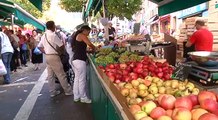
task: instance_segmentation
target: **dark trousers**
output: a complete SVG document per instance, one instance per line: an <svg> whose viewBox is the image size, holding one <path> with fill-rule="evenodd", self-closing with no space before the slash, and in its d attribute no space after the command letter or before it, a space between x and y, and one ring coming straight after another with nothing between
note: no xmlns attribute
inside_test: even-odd
<svg viewBox="0 0 218 120"><path fill-rule="evenodd" d="M20 54L21 64L26 65L27 61L27 56L28 50L24 50L20 49Z"/></svg>

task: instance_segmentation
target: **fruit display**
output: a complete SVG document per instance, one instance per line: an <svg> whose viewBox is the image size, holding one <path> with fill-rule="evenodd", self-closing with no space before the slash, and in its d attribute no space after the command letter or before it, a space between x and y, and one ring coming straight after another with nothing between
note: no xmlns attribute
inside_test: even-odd
<svg viewBox="0 0 218 120"><path fill-rule="evenodd" d="M142 101L152 100L156 100L158 101L159 96L161 96L164 94L170 95L162 98L163 105L162 107L166 109L171 109L175 106L174 105L173 103L177 100L175 99L177 97L181 97L191 95L199 95L197 94L201 91L197 88L196 88L194 84L190 82L186 81L182 82L183 81L174 80L164 81L157 77L155 77L147 76L145 79L139 78L130 82L123 82L115 83L115 85L120 91L123 96L127 98L126 99L129 106L130 105L138 104ZM194 100L192 97L192 96L189 97ZM181 103L177 105L179 106L182 102L179 102ZM183 100L178 100L179 101L185 101ZM179 87L182 86L184 87ZM186 108L189 109L191 108Z"/></svg>
<svg viewBox="0 0 218 120"><path fill-rule="evenodd" d="M135 80L139 78L144 78L148 76L149 75L153 77L161 78L163 80L170 80L173 72L173 68L166 62L162 63L160 62L156 62L151 58L149 56L145 56L139 61L135 60L138 59L132 53L132 57L126 58L128 57L122 58L123 60L121 61L124 61L128 59L134 59L129 62L123 63L109 64L105 66L107 67L99 66L106 74L112 82L118 83L122 81L124 82L128 82L132 80ZM176 86L176 83L173 83L173 85L175 84ZM181 88L183 87L184 89L184 86L181 86ZM125 54L127 53L122 53ZM120 58L119 61L121 58L120 56Z"/></svg>
<svg viewBox="0 0 218 120"><path fill-rule="evenodd" d="M96 59L95 57L95 62L99 65L105 65L115 63L124 63L132 61L140 61L141 59L142 58L138 55L134 53L127 51L123 48L117 49L107 48L103 48L98 51L99 52L95 55Z"/></svg>
<svg viewBox="0 0 218 120"><path fill-rule="evenodd" d="M130 111L136 120L218 120L218 103L217 94L209 91L201 91L198 95L194 95L192 94L187 96L179 97L177 98L171 95L165 94L159 95L156 100L151 100L143 101L137 104L130 105L129 108Z"/></svg>

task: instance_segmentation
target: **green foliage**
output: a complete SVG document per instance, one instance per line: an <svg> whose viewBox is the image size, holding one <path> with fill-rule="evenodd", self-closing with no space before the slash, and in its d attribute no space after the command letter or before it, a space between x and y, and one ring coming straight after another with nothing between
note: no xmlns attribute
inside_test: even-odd
<svg viewBox="0 0 218 120"><path fill-rule="evenodd" d="M118 17L122 18L126 17L127 19L131 19L133 14L134 14L141 9L142 1L143 0L107 0L106 3L106 5L108 9L108 14L110 15L114 15Z"/></svg>
<svg viewBox="0 0 218 120"><path fill-rule="evenodd" d="M83 7L83 4L87 3L86 2L86 0L60 0L60 5L62 9L64 9L69 12L81 12Z"/></svg>
<svg viewBox="0 0 218 120"><path fill-rule="evenodd" d="M35 17L37 18L42 17L43 13L37 9L34 5L31 5L33 4L28 1L30 0L10 0L13 2L17 4L23 8L25 10L31 14ZM43 11L45 11L49 9L50 5L50 0L43 0Z"/></svg>
<svg viewBox="0 0 218 120"><path fill-rule="evenodd" d="M126 17L127 19L131 19L133 14L134 14L141 9L142 1L143 0L105 0L106 2L106 7L108 12L107 14L108 18L110 16L116 16L122 18ZM62 8L69 12L81 12L82 10L83 3L87 1L85 0L61 0L60 3L61 8Z"/></svg>

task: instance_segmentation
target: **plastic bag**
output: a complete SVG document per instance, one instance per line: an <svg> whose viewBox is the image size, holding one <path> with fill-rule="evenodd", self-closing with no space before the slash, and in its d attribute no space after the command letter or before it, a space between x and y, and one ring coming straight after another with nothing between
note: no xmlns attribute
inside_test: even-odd
<svg viewBox="0 0 218 120"><path fill-rule="evenodd" d="M43 53L38 49L40 48L36 47L33 52L33 53L37 55L38 55Z"/></svg>
<svg viewBox="0 0 218 120"><path fill-rule="evenodd" d="M0 59L0 75L4 75L7 74L7 71L4 64L3 63L2 59Z"/></svg>

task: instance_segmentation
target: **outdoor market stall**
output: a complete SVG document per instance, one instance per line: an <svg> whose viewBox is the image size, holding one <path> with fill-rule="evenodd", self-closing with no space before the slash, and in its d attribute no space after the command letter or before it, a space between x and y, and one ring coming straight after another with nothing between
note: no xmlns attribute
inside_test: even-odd
<svg viewBox="0 0 218 120"><path fill-rule="evenodd" d="M177 41L165 33L164 42L170 43L169 47L167 46L163 47L165 59L161 59L145 55L137 56L137 51L126 51L120 54L119 49L121 52L123 48L118 48L118 50L108 52L108 49L102 50L107 54L89 54L89 75L91 91L91 97L93 101L92 106L94 115L96 120L129 120L148 120L175 120L179 119L190 120L192 119L197 120L203 120L204 116L208 119L217 115L216 111L218 107L211 108L208 106L217 106L217 93L206 91L216 87L214 85L218 79L216 73L217 72L206 73L207 77L197 68L198 76L194 75L196 68L196 61L197 65L201 66L198 60L204 60L208 61L212 60L216 61L218 57L217 53L204 53L208 55L203 56L193 53L189 55L195 60L195 64L189 64L181 65L175 69L175 67L170 65L175 65ZM185 2L181 0L151 0L159 5L159 16L163 15L183 9L208 1L209 0L197 0L194 2ZM204 76L204 79L193 80L193 75L195 79ZM207 98L211 99L210 104L207 104ZM201 80L207 83L212 83L210 84L202 84ZM90 7L90 10L95 8L97 7ZM185 110L185 113L180 112ZM197 60L193 58L200 58ZM89 12L91 11L87 11L85 13ZM206 115L202 114L207 113Z"/></svg>
<svg viewBox="0 0 218 120"><path fill-rule="evenodd" d="M5 21L10 23L10 21L13 27L13 24L17 24L18 26L22 26L26 24L26 23L30 24L34 26L40 30L44 31L45 29L45 25L34 17L19 6L16 4L12 2L4 0L0 0L0 14L1 12L0 17L2 22L6 22Z"/></svg>

